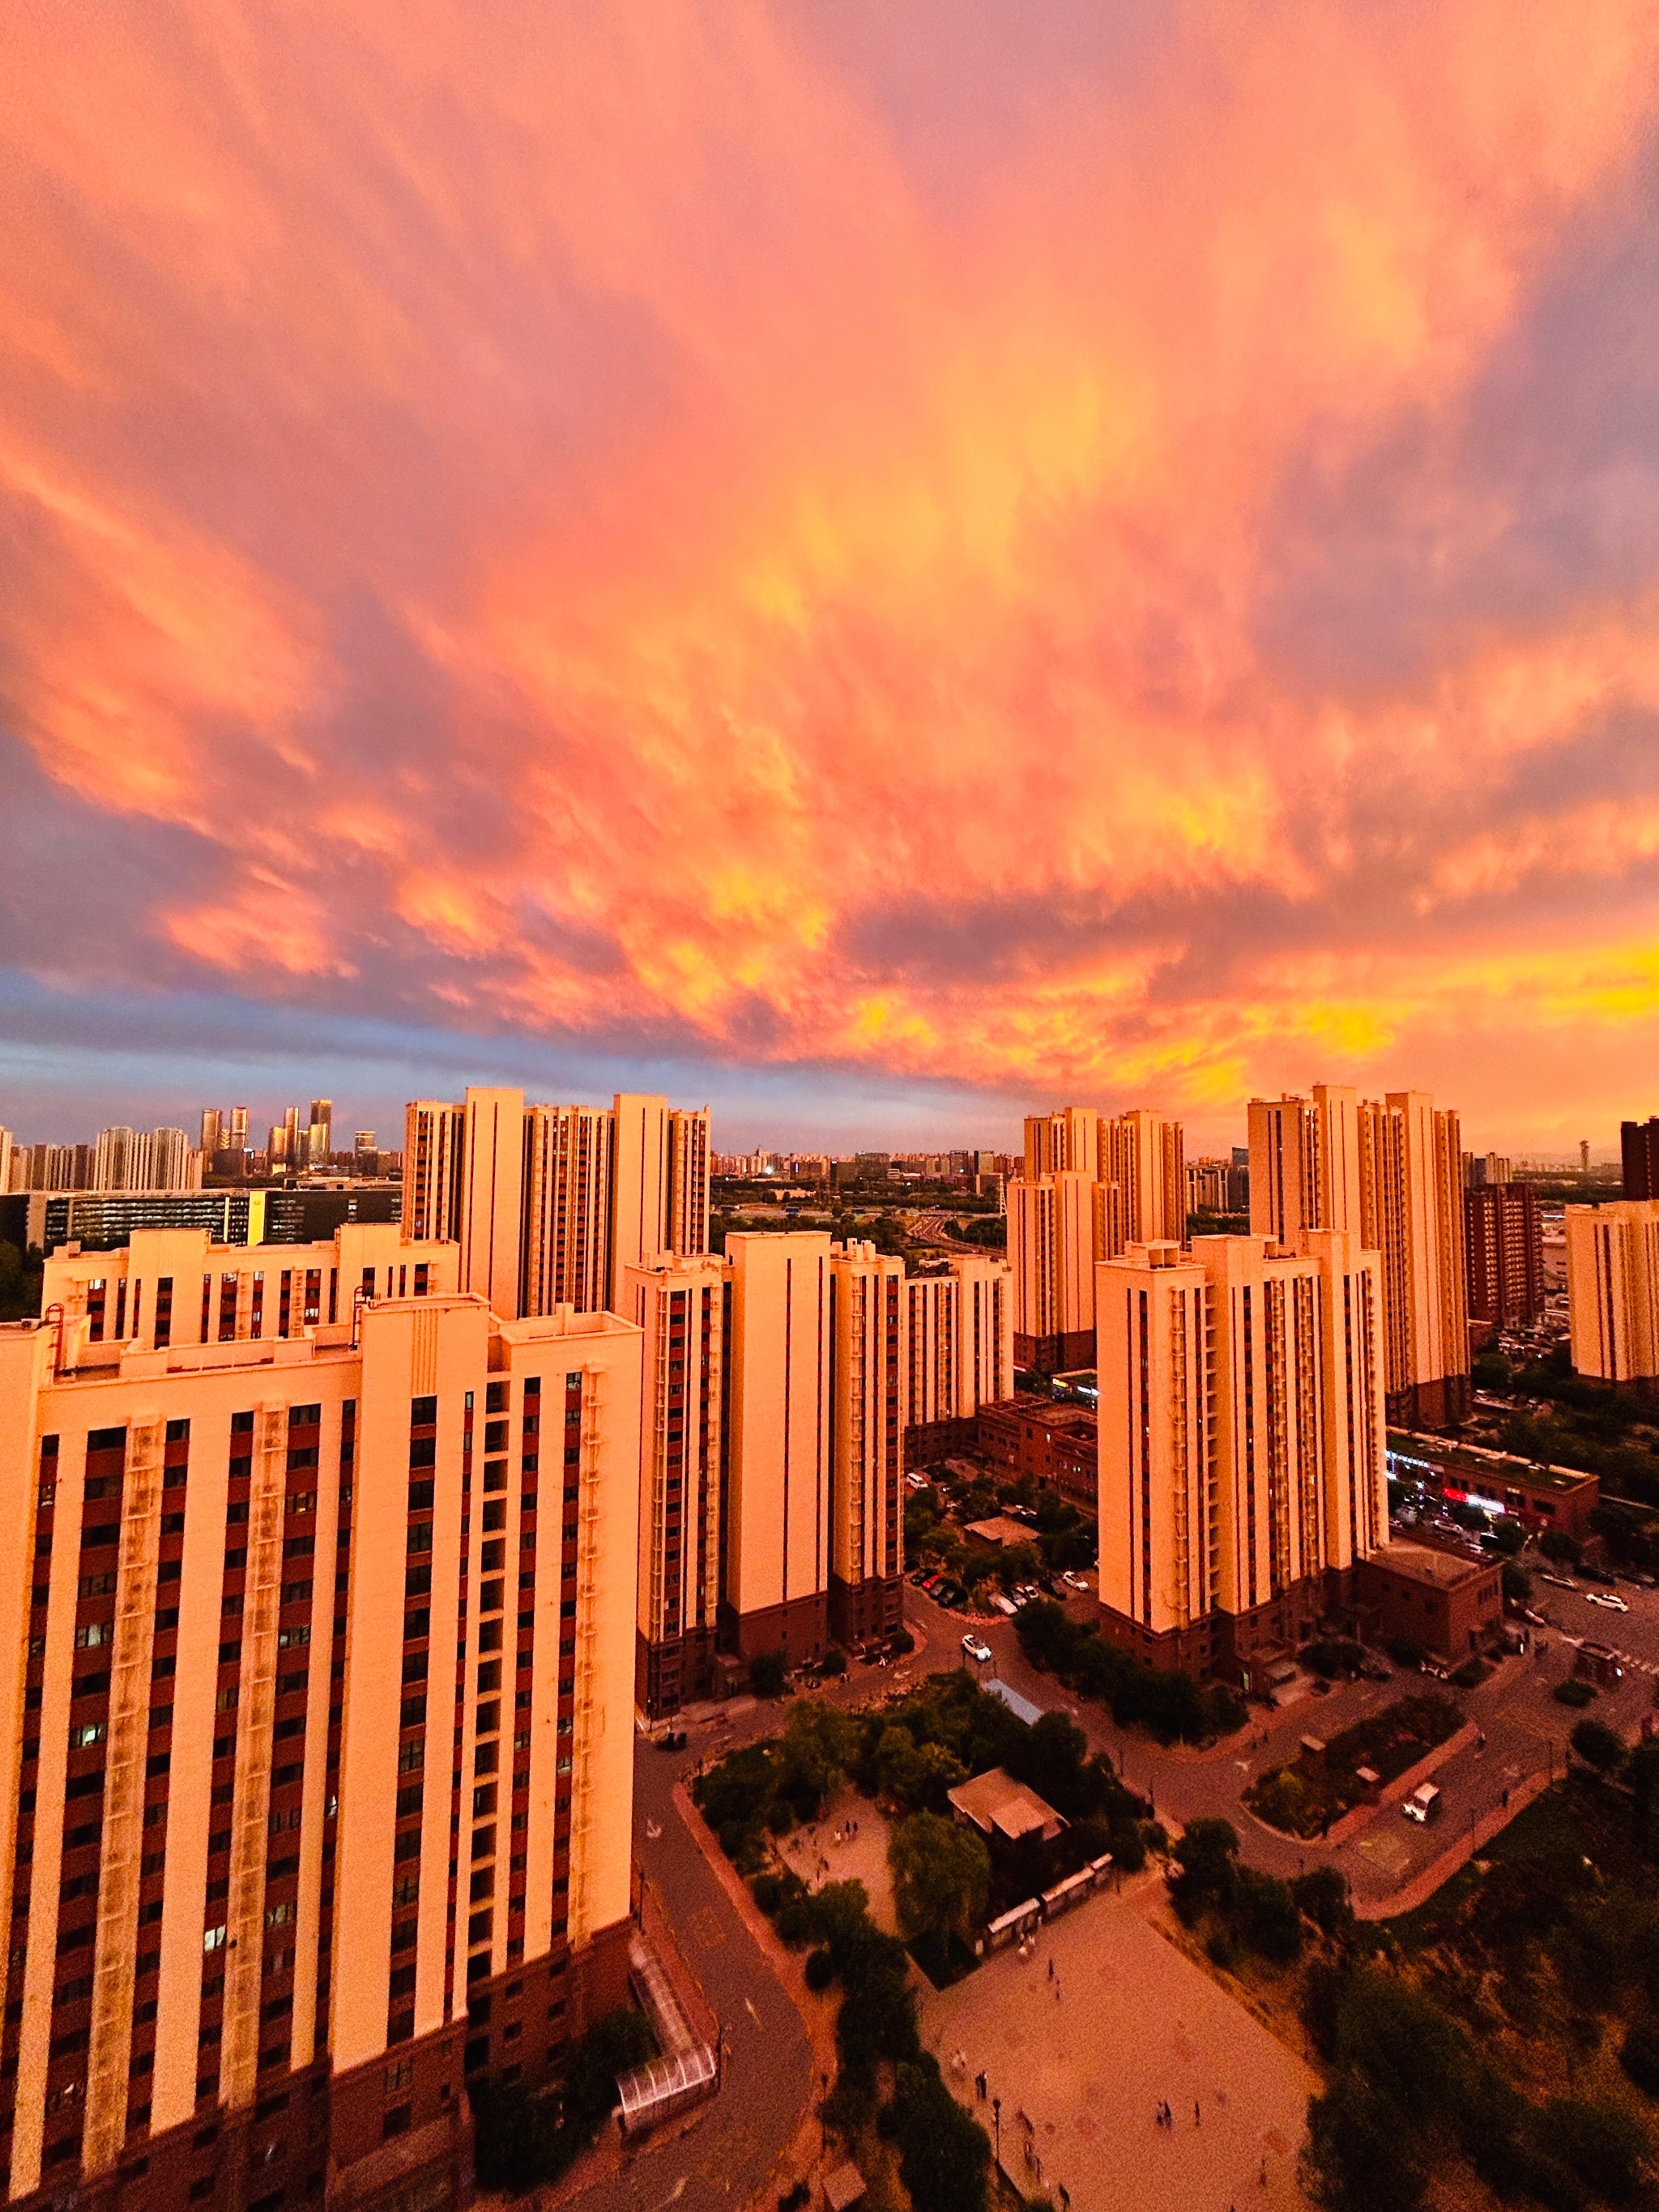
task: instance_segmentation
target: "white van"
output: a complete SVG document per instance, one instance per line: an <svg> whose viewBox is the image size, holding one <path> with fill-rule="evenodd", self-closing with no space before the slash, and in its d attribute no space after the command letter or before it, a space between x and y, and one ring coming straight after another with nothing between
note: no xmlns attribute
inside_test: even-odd
<svg viewBox="0 0 1659 2212"><path fill-rule="evenodd" d="M1438 1817L1442 1809L1442 1793L1437 1786L1431 1783L1424 1783L1414 1790L1403 1801L1401 1808L1404 1817L1424 1825Z"/></svg>

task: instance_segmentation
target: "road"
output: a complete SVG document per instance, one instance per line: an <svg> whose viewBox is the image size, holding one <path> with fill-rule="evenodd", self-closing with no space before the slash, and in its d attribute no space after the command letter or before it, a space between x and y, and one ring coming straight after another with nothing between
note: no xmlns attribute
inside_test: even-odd
<svg viewBox="0 0 1659 2212"><path fill-rule="evenodd" d="M1564 1637L1590 1637L1630 1653L1625 1682L1602 1694L1592 1711L1630 1739L1654 1702L1654 1680L1659 1674L1659 1594L1621 1589L1632 1610L1624 1616L1591 1607L1581 1594L1539 1588L1534 1600L1550 1599L1542 1656L1508 1660L1478 1691L1451 1692L1485 1734L1486 1744L1458 1753L1435 1775L1443 1792L1443 1816L1427 1828L1407 1821L1391 1807L1342 1844L1301 1843L1267 1829L1241 1805L1244 1790L1261 1773L1293 1756L1302 1735L1328 1738L1395 1698L1439 1686L1423 1676L1395 1670L1389 1682L1344 1685L1323 1697L1305 1695L1269 1717L1256 1711L1241 1735L1206 1753L1160 1747L1142 1731L1117 1728L1107 1709L1075 1696L1024 1661L1012 1620L975 1627L994 1654L994 1671L1012 1688L1041 1708L1061 1710L1084 1729L1092 1749L1107 1751L1129 1785L1151 1799L1160 1819L1182 1823L1200 1814L1220 1814L1235 1823L1248 1862L1285 1879L1317 1863L1335 1863L1346 1875L1357 1899L1380 1903L1443 1853L1462 1828L1501 1804L1506 1791L1535 1771L1562 1771L1571 1729L1580 1716L1550 1694L1571 1664ZM964 1625L908 1584L906 1610L942 1656L957 1652ZM1093 1616L1092 1599L1072 1599L1067 1608L1079 1620Z"/></svg>
<svg viewBox="0 0 1659 2212"><path fill-rule="evenodd" d="M725 2053L722 2084L716 2097L684 2126L666 2128L622 2166L564 2203L582 2212L728 2212L754 2199L799 2127L815 2087L809 2042L799 2014L769 1967L673 1803L672 1789L709 1746L695 1734L690 1749L671 1756L641 1743L635 1762L635 1852L665 1907L683 1952L720 2022Z"/></svg>

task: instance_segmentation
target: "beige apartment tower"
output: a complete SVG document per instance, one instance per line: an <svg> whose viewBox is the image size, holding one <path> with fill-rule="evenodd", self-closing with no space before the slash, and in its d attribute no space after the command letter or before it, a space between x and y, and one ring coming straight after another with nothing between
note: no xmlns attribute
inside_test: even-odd
<svg viewBox="0 0 1659 2212"><path fill-rule="evenodd" d="M1103 1633L1139 1657L1247 1681L1265 1657L1286 1650L1346 1594L1350 1569L1387 1540L1382 1284L1377 1257L1340 1232L1301 1231L1292 1249L1258 1237L1197 1238L1188 1257L1174 1244L1137 1246L1099 1268L1099 1583Z"/></svg>
<svg viewBox="0 0 1659 2212"><path fill-rule="evenodd" d="M1 2064L9 2197L64 2196L110 2208L323 2201L374 2206L447 2203L461 2187L468 2080L514 2065L534 2081L624 1990L627 1969L641 1336L608 1315L501 1321L474 1295L376 1296L292 1339L250 1336L177 1346L94 1341L88 1316L0 1328L0 1476L14 1504L0 1540L0 1727L14 1783L0 1811L0 1868L12 1918Z"/></svg>
<svg viewBox="0 0 1659 2212"><path fill-rule="evenodd" d="M1650 1392L1659 1387L1659 1200L1626 1200L1601 1206L1570 1206L1565 1210L1571 1349L1573 1369L1582 1376Z"/></svg>
<svg viewBox="0 0 1659 2212"><path fill-rule="evenodd" d="M405 1109L402 1224L404 1235L412 1240L460 1242L463 1178L465 1116L462 1105L422 1099L409 1103Z"/></svg>
<svg viewBox="0 0 1659 2212"><path fill-rule="evenodd" d="M879 1255L872 1244L852 1241L831 1253L830 1336L831 1422L829 1613L830 1635L844 1648L887 1635L902 1624L903 1442L906 1425L906 1269L902 1257Z"/></svg>
<svg viewBox="0 0 1659 2212"><path fill-rule="evenodd" d="M947 1273L908 1277L905 1285L906 1429L904 1448L907 1469L934 1464L953 1453L974 1449L975 1419L981 1407L1014 1395L1014 1344L1012 1274L1006 1261L952 1256Z"/></svg>
<svg viewBox="0 0 1659 2212"><path fill-rule="evenodd" d="M525 1113L520 1309L526 1314L544 1314L568 1304L579 1311L601 1310L607 1304L610 1265L611 1115L606 1109L580 1106L531 1105Z"/></svg>
<svg viewBox="0 0 1659 2212"><path fill-rule="evenodd" d="M623 1291L629 1316L642 1333L640 1524L635 1695L638 1710L653 1720L714 1692L723 1548L722 1482L726 1451L725 1382L726 1358L727 1266L716 1255L660 1258L627 1270Z"/></svg>
<svg viewBox="0 0 1659 2212"><path fill-rule="evenodd" d="M453 1243L409 1241L394 1224L346 1223L327 1242L309 1245L216 1246L204 1229L136 1230L125 1248L87 1254L74 1243L59 1249L44 1263L42 1312L63 1314L66 1331L83 1323L86 1345L162 1350L241 1341L300 1340L309 1328L352 1321L357 1305L368 1300L417 1298L456 1290L459 1252Z"/></svg>
<svg viewBox="0 0 1659 2212"><path fill-rule="evenodd" d="M1462 1419L1470 1407L1467 1259L1461 1126L1455 1112L1436 1109L1429 1094L1402 1092L1362 1103L1353 1090L1319 1085L1310 1097L1251 1101L1249 1108L1251 1219L1252 1233L1290 1243L1302 1229L1346 1231L1382 1256L1387 1320L1389 1419L1398 1425L1437 1426Z"/></svg>

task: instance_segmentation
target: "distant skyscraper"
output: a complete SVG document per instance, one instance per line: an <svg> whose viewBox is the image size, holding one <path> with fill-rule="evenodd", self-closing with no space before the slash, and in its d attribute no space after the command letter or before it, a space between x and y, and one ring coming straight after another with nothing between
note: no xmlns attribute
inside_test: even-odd
<svg viewBox="0 0 1659 2212"><path fill-rule="evenodd" d="M0 1126L0 1194L9 1193L13 1187L12 1181L14 1158L16 1148L12 1131Z"/></svg>
<svg viewBox="0 0 1659 2212"><path fill-rule="evenodd" d="M1659 1115L1643 1122L1627 1121L1621 1124L1622 1195L1627 1200L1645 1200L1659 1198ZM1589 1148L1587 1141L1580 1149L1583 1169L1589 1170Z"/></svg>
<svg viewBox="0 0 1659 2212"><path fill-rule="evenodd" d="M1511 1328L1531 1325L1543 1316L1545 1297L1541 1216L1536 1188L1529 1183L1504 1180L1482 1182L1467 1191L1465 1199L1468 1255L1468 1310L1470 1319Z"/></svg>
<svg viewBox="0 0 1659 2212"><path fill-rule="evenodd" d="M313 1099L310 1103L310 1112L306 1139L306 1158L311 1166L326 1165L332 1149L331 1131L332 1101L326 1099Z"/></svg>
<svg viewBox="0 0 1659 2212"><path fill-rule="evenodd" d="M525 1103L521 1091L468 1087L465 1096L460 1236L460 1286L485 1297L495 1312L505 1318L514 1318L520 1310Z"/></svg>

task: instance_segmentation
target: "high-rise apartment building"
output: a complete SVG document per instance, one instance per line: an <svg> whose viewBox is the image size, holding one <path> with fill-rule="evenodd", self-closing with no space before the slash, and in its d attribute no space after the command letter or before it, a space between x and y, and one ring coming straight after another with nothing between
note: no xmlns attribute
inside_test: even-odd
<svg viewBox="0 0 1659 2212"><path fill-rule="evenodd" d="M526 1109L521 1307L526 1313L543 1313L567 1302L582 1311L603 1310L607 1302L610 1261L611 1115L606 1109L580 1106L532 1105Z"/></svg>
<svg viewBox="0 0 1659 2212"><path fill-rule="evenodd" d="M310 1103L309 1120L307 1132L306 1155L307 1164L314 1167L326 1164L332 1151L332 1133L331 1130L332 1101L326 1099L313 1099Z"/></svg>
<svg viewBox="0 0 1659 2212"><path fill-rule="evenodd" d="M724 1556L723 1478L726 1459L727 1266L719 1256L706 1255L656 1258L626 1270L623 1291L627 1316L642 1333L638 1578L635 1694L638 1708L653 1719L710 1694L715 1686L715 1654Z"/></svg>
<svg viewBox="0 0 1659 2212"><path fill-rule="evenodd" d="M1096 1261L1110 1252L1115 1187L1103 1187L1082 1172L1066 1171L1034 1179L1017 1177L1007 1188L1007 1255L1012 1277L1018 1364L1054 1373L1086 1367L1093 1356Z"/></svg>
<svg viewBox="0 0 1659 2212"><path fill-rule="evenodd" d="M1659 1379L1659 1200L1628 1200L1600 1206L1569 1206L1565 1210L1571 1349L1573 1367L1578 1374L1606 1382L1651 1389Z"/></svg>
<svg viewBox="0 0 1659 2212"><path fill-rule="evenodd" d="M213 1243L204 1227L145 1228L131 1231L127 1244L113 1250L82 1251L74 1244L49 1255L43 1267L42 1313L61 1313L66 1332L83 1324L87 1344L161 1351L247 1340L273 1342L301 1337L307 1328L351 1321L356 1305L368 1299L417 1298L456 1290L458 1253L453 1243L409 1242L394 1224L349 1223L323 1243L234 1245Z"/></svg>
<svg viewBox="0 0 1659 2212"><path fill-rule="evenodd" d="M1542 1318L1545 1303L1541 1211L1534 1186L1506 1179L1480 1182L1465 1194L1469 1320L1508 1328L1528 1327Z"/></svg>
<svg viewBox="0 0 1659 2212"><path fill-rule="evenodd" d="M416 1240L444 1239L459 1243L461 1231L465 1112L464 1106L433 1100L411 1101L405 1109L402 1224L405 1236Z"/></svg>
<svg viewBox="0 0 1659 2212"><path fill-rule="evenodd" d="M512 1090L469 1087L465 1095L460 1218L460 1287L483 1296L497 1315L511 1318L519 1313L526 1115L523 1093Z"/></svg>
<svg viewBox="0 0 1659 2212"><path fill-rule="evenodd" d="M1259 1237L1196 1239L1188 1257L1174 1243L1137 1246L1099 1267L1099 1579L1103 1631L1121 1646L1152 1662L1245 1676L1262 1655L1293 1644L1338 1595L1352 1564L1387 1541L1383 1301L1378 1257L1341 1232L1299 1230L1292 1249Z"/></svg>
<svg viewBox="0 0 1659 2212"><path fill-rule="evenodd" d="M1462 1147L1456 1113L1436 1110L1427 1094L1403 1092L1362 1103L1353 1090L1319 1085L1311 1097L1251 1101L1249 1188L1252 1233L1290 1244L1301 1228L1345 1231L1382 1255L1387 1315L1389 1419L1409 1425L1436 1425L1461 1419L1469 1407L1468 1313Z"/></svg>
<svg viewBox="0 0 1659 2212"><path fill-rule="evenodd" d="M1428 1094L1405 1091L1364 1104L1360 1117L1363 1242L1382 1254L1387 1330L1389 1419L1407 1425L1437 1425L1463 1419L1471 1406L1462 1145L1458 1116L1454 1111L1437 1111Z"/></svg>
<svg viewBox="0 0 1659 2212"><path fill-rule="evenodd" d="M13 1133L9 1129L0 1126L0 1194L9 1194L13 1188L12 1176L15 1146Z"/></svg>
<svg viewBox="0 0 1659 2212"><path fill-rule="evenodd" d="M1652 1116L1646 1122L1626 1121L1621 1124L1622 1195L1627 1200L1659 1200L1659 1116ZM1588 1172L1589 1148L1587 1142L1581 1148L1582 1170Z"/></svg>
<svg viewBox="0 0 1659 2212"><path fill-rule="evenodd" d="M567 1299L586 1311L613 1304L622 1296L625 1270L664 1253L706 1249L708 1234L708 1112L670 1110L662 1097L619 1095L610 1109L529 1105L519 1091L469 1088L463 1105L416 1101L406 1109L403 1223L410 1236L446 1232L433 1226L447 1218L462 1248L461 1283L488 1296L497 1311L544 1311Z"/></svg>
<svg viewBox="0 0 1659 2212"><path fill-rule="evenodd" d="M831 1243L826 1233L728 1234L726 1253L731 1276L726 1560L721 1606L723 1640L745 1660L763 1650L781 1650L793 1663L820 1655L828 1644L831 1423L830 1376Z"/></svg>
<svg viewBox="0 0 1659 2212"><path fill-rule="evenodd" d="M1026 1116L1024 1123L1024 1175L1030 1181L1065 1172L1081 1173L1092 1181L1099 1178L1101 1116L1091 1109L1073 1106L1046 1115Z"/></svg>
<svg viewBox="0 0 1659 2212"><path fill-rule="evenodd" d="M911 1276L906 1280L906 1466L927 1466L952 1452L973 1449L975 1421L981 1406L1012 1397L1014 1391L1014 1324L1012 1271L1006 1261L954 1255L945 1273Z"/></svg>
<svg viewBox="0 0 1659 2212"><path fill-rule="evenodd" d="M94 1149L91 1188L108 1192L185 1190L200 1188L202 1157L183 1129L161 1128L144 1133L121 1125L101 1131ZM41 1182L37 1188L72 1188L73 1164L71 1147L52 1147L46 1166L48 1174L58 1169L65 1178L59 1183Z"/></svg>
<svg viewBox="0 0 1659 2212"><path fill-rule="evenodd" d="M1072 1108L1026 1120L1024 1173L1009 1183L1006 1196L1018 1364L1050 1372L1087 1367L1093 1355L1095 1262L1123 1251L1131 1241L1184 1240L1188 1210L1183 1134L1180 1125L1140 1109L1108 1119Z"/></svg>
<svg viewBox="0 0 1659 2212"><path fill-rule="evenodd" d="M11 1786L0 1809L0 1876L11 1925L0 2045L0 2134L13 2200L44 2192L112 2207L450 2202L461 2178L467 2079L512 2065L532 2081L586 2022L619 2002L627 1977L640 1335L609 1315L499 1322L477 1297L377 1298L300 1340L150 1347L94 1342L88 1321L0 1326L0 1480L14 1505L0 1548L0 1734Z"/></svg>
<svg viewBox="0 0 1659 2212"><path fill-rule="evenodd" d="M905 1266L902 1257L882 1255L869 1243L850 1241L831 1252L829 1393L831 1410L828 1625L831 1637L843 1647L889 1633L902 1623L903 1444L906 1425Z"/></svg>
<svg viewBox="0 0 1659 2212"><path fill-rule="evenodd" d="M1182 1125L1140 1109L1101 1122L1099 1181L1116 1185L1121 1193L1125 1243L1184 1242L1186 1232L1186 1182Z"/></svg>

